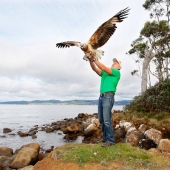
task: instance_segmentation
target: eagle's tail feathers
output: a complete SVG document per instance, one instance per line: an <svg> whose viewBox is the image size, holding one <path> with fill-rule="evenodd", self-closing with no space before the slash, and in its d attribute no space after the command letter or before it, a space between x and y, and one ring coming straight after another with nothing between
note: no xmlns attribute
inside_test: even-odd
<svg viewBox="0 0 170 170"><path fill-rule="evenodd" d="M98 60L99 59L101 59L104 54L104 51L100 50L96 50L95 58ZM86 53L83 58L84 60L89 61L89 59L90 55L89 57Z"/></svg>
<svg viewBox="0 0 170 170"><path fill-rule="evenodd" d="M101 59L104 54L104 51L100 50L96 50L96 57L97 59Z"/></svg>

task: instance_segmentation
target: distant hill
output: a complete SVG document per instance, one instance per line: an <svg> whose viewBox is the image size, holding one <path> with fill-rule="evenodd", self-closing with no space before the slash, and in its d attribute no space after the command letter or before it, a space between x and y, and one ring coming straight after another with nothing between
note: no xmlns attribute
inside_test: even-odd
<svg viewBox="0 0 170 170"><path fill-rule="evenodd" d="M99 100L70 100L66 101L54 100L36 100L32 101L14 101L0 102L0 104L12 104L27 105L97 105L98 101ZM123 100L121 101L115 101L115 105L125 105L130 103L132 101L130 100Z"/></svg>

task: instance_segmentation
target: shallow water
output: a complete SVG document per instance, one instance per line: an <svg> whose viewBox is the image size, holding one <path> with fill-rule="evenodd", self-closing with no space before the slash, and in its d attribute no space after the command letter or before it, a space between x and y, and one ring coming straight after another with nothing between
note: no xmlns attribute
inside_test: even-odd
<svg viewBox="0 0 170 170"><path fill-rule="evenodd" d="M36 125L40 127L44 124L50 124L53 122L62 120L65 118L72 118L76 117L79 113L86 113L90 114L97 113L97 105L0 105L0 136L6 136L4 137L0 137L0 146L4 146L12 148L14 150L19 148L23 145L30 143L35 142L39 143L43 148L48 149L52 146L57 147L62 145L66 143L63 139L65 135L60 131L56 131L51 133L47 133L43 131L38 131L36 139L32 139L32 137L31 136L25 137L21 137L18 135L13 136L9 134L13 133L17 133L20 129L23 132L27 132ZM3 128L11 128L12 132L8 134L4 134L3 132ZM81 143L83 138L79 137L76 141L72 141L71 143ZM114 106L114 110L119 110L123 108L123 106ZM60 135L57 133L61 133Z"/></svg>

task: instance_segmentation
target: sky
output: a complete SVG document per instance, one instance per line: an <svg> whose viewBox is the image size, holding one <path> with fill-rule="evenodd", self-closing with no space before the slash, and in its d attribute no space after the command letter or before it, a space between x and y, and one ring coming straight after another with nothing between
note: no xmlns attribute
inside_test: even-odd
<svg viewBox="0 0 170 170"><path fill-rule="evenodd" d="M105 52L100 62L111 68L113 57L122 62L121 78L117 87L117 91L115 97L115 101L124 100L131 100L140 93L141 78L135 76L131 76L131 72L138 67L132 57L126 54L130 50L132 42L139 37L140 31L146 22L150 20L149 16L149 12L145 10L142 6L146 0L56 0L0 0L0 101L19 101L24 100L28 101L37 100L50 100L52 99L65 101L66 100L97 100L99 95L100 82L100 78L91 68L88 61L83 60L84 53L79 48L75 47L60 49L56 48L56 43L67 41L78 41L83 43L87 41L100 25L109 19L121 10L127 7L131 8L129 16L121 23L117 24L117 28L115 32L106 44L99 49Z"/></svg>

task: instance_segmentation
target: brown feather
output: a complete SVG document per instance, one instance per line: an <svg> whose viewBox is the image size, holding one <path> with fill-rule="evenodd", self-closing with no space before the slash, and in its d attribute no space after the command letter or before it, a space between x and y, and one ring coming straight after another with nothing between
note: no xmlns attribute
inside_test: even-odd
<svg viewBox="0 0 170 170"><path fill-rule="evenodd" d="M120 11L115 15L107 21L100 26L91 37L88 42L89 43L91 44L94 49L96 49L104 45L109 39L113 34L115 31L117 27L116 28L116 23L118 22L122 22L126 17L127 16L130 9L129 8L125 8L125 9Z"/></svg>
<svg viewBox="0 0 170 170"><path fill-rule="evenodd" d="M66 48L72 46L76 46L80 47L81 43L79 42L71 41L68 41L64 42L58 43L57 42L56 47L61 48Z"/></svg>

